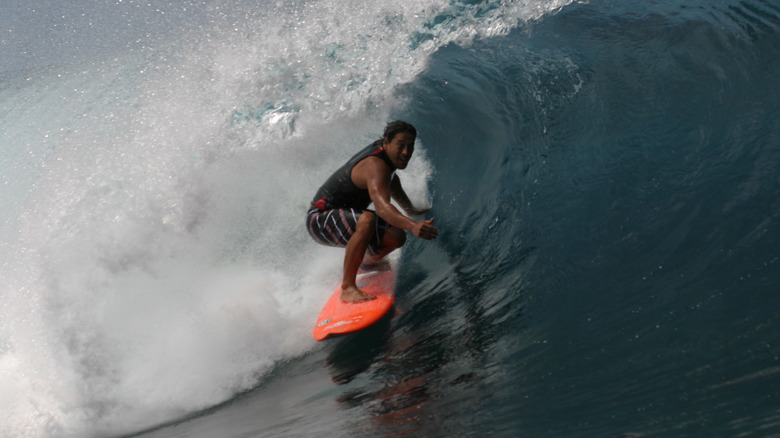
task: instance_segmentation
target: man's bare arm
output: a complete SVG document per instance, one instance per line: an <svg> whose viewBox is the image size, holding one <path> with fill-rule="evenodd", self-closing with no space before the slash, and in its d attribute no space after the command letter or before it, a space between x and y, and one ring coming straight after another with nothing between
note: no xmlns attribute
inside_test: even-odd
<svg viewBox="0 0 780 438"><path fill-rule="evenodd" d="M420 209L415 207L409 199L401 184L400 179L397 175L394 175L390 185L390 189L391 197L411 216L419 216L424 214L431 210L431 208Z"/></svg>
<svg viewBox="0 0 780 438"><path fill-rule="evenodd" d="M390 176L391 171L381 159L374 157L368 157L360 162L353 168L352 177L354 183L359 187L365 186L368 190L372 201L376 209L377 214L390 225L405 230L410 231L417 237L430 240L436 238L438 234L438 229L432 225L433 219L429 219L417 222L402 214L391 202Z"/></svg>
<svg viewBox="0 0 780 438"><path fill-rule="evenodd" d="M379 159L371 159L374 157L369 157L357 165L353 170L353 179L357 180L362 179L365 183L377 213L380 217L391 225L402 229L411 231L414 227L415 222L401 213L391 202L391 191L389 183L391 170ZM357 171L358 178L354 178Z"/></svg>

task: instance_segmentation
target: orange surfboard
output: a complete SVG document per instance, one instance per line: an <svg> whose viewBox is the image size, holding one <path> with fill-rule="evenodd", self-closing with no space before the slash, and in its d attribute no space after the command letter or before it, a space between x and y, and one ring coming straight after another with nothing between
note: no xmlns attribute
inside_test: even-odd
<svg viewBox="0 0 780 438"><path fill-rule="evenodd" d="M314 340L321 341L330 336L351 333L365 328L380 320L390 309L394 304L395 273L391 270L383 272L374 272L358 275L357 285L360 290L376 296L376 299L359 303L345 303L340 300L341 286L337 288L331 296L320 313L313 332Z"/></svg>

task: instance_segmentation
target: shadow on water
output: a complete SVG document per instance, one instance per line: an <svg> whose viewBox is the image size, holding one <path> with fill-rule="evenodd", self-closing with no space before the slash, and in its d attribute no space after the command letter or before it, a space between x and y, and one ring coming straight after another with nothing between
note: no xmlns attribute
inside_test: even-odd
<svg viewBox="0 0 780 438"><path fill-rule="evenodd" d="M395 311L393 307L385 316L372 326L355 333L340 336L330 341L335 344L327 358L326 362L331 372L332 380L337 384L345 384L350 382L358 375L368 369L385 347L390 333L390 322Z"/></svg>

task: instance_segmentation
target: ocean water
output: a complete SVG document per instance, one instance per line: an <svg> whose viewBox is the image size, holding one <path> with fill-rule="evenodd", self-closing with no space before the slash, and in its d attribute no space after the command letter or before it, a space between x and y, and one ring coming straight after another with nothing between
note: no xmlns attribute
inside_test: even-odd
<svg viewBox="0 0 780 438"><path fill-rule="evenodd" d="M780 437L780 4L770 0L706 1L373 1L86 1L76 4L9 1L0 15L0 370L0 435L12 437L295 437L299 436ZM414 123L420 133L412 166L400 175L414 202L430 205L441 236L431 243L410 238L400 255L396 308L391 318L362 333L316 344L310 333L317 312L339 280L343 251L317 246L304 231L303 214L316 188L343 161L379 135L386 121L397 118Z"/></svg>

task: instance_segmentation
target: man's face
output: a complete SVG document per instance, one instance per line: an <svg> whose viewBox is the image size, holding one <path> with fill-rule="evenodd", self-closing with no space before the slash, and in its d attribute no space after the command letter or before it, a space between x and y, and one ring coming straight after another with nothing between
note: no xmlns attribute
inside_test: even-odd
<svg viewBox="0 0 780 438"><path fill-rule="evenodd" d="M387 154L394 166L399 169L405 169L412 156L414 150L415 136L408 133L403 132L396 134L390 142L384 141L384 147Z"/></svg>

